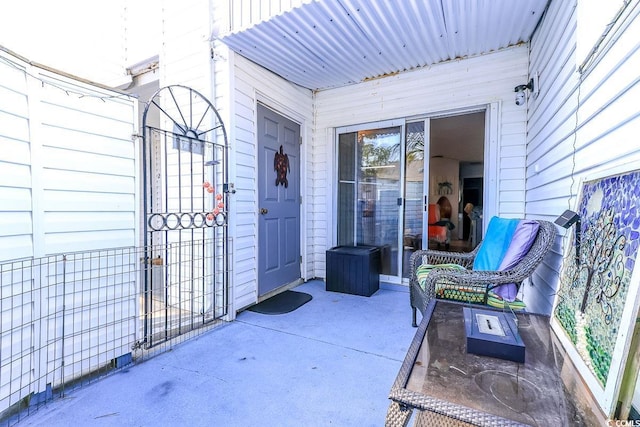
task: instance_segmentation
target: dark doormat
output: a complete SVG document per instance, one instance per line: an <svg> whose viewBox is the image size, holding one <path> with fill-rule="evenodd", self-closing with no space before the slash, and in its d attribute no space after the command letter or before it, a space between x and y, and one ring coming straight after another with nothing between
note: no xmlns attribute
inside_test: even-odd
<svg viewBox="0 0 640 427"><path fill-rule="evenodd" d="M283 314L293 311L311 300L312 296L306 293L291 290L287 290L250 307L247 310L263 314Z"/></svg>

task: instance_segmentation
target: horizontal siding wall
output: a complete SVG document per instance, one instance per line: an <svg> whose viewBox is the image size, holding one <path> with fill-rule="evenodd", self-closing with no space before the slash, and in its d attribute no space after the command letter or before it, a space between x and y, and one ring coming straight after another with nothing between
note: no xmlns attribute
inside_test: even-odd
<svg viewBox="0 0 640 427"><path fill-rule="evenodd" d="M31 174L32 173L30 147L28 92L25 67L15 61L9 56L0 54L0 145L2 149L0 153L0 260L28 257L33 256L34 252L32 237L33 229L32 219Z"/></svg>
<svg viewBox="0 0 640 427"><path fill-rule="evenodd" d="M25 64L9 54L0 54L0 123L0 139L4 148L0 154L0 189L2 204L0 208L0 260L4 260L105 248L134 246L137 241L135 222L137 156L132 136L138 130L134 123L137 110L133 98L104 90Z"/></svg>
<svg viewBox="0 0 640 427"><path fill-rule="evenodd" d="M211 12L208 0L188 0L181 2L166 2L163 6L163 49L160 58L160 88L175 85L185 86L198 92L217 107L214 101L212 74L212 45L209 40L211 32ZM156 153L160 159L167 155L167 163L162 165L163 171L167 176L152 184L158 188L167 188L162 197L167 197L168 205L160 208L168 212L184 212L183 206L188 206L193 195L195 206L209 205L210 201L202 198L201 184L205 180L202 174L204 157L197 155L192 158L171 148L170 143L167 152ZM207 103L200 97L188 97L188 90L175 89L170 98L167 91L160 93L162 109L179 122L181 118L194 126L205 116L209 119ZM160 114L160 128L171 131L174 123L166 115ZM190 181L185 179L191 166L195 169L191 177L196 184L196 192ZM182 239L182 234L171 234L170 239ZM180 188L177 182L182 182Z"/></svg>
<svg viewBox="0 0 640 427"><path fill-rule="evenodd" d="M0 413L29 395L41 392L109 365L113 359L129 352L136 333L135 320L137 308L137 268L139 260L134 248L138 243L136 217L138 213L136 144L133 136L137 131L137 103L135 99L30 65L7 53L0 51L0 170L0 278L1 320L0 355Z"/></svg>
<svg viewBox="0 0 640 427"><path fill-rule="evenodd" d="M301 225L303 267L302 278L314 278L312 254L308 250L313 244L315 236L311 232L307 212L313 208L315 201L311 191L313 184L312 174L313 162L309 154L311 143L313 118L312 113L312 92L291 83L236 54L230 53L233 79L230 96L232 115L230 122L231 126L232 153L231 172L237 191L233 198L233 204L231 208L232 230L234 237L234 256L233 273L235 310L240 309L257 301L257 294L258 210L256 114L256 105L259 100L270 108L300 124L302 137L301 158L301 190L303 198Z"/></svg>
<svg viewBox="0 0 640 427"><path fill-rule="evenodd" d="M513 217L524 217L525 162L526 156L526 109L515 105L514 87L527 81L528 50L526 46L518 46L495 53L467 59L453 61L347 87L318 92L316 98L316 130L313 143L312 164L313 201L309 208L311 212L312 251L314 256L314 276L325 277L325 251L334 243L335 223L333 202L335 168L334 131L337 127L420 115L435 114L462 108L487 106L492 103L498 103L497 122L497 141L486 141L495 147L495 158L491 160L499 172L495 188L498 200L492 201L498 215Z"/></svg>
<svg viewBox="0 0 640 427"><path fill-rule="evenodd" d="M171 142L174 123L171 117L179 123L182 119L189 125L201 130L214 117L206 101L211 102L218 111L220 107L216 100L212 68L213 64L213 44L210 40L212 24L212 9L209 0L188 0L179 2L163 2L162 50L160 56L160 106L169 115L160 114L160 129L167 130L166 134L156 134L161 141L158 147L164 147L168 140L168 147L157 150L154 155L162 164L163 177L153 182L154 192L161 195L154 210L169 212L187 212L203 210L213 211L214 196L201 190L203 182L210 181L215 185L215 194L222 194L222 180L220 176L204 177L212 170L202 164L209 159L208 155L189 155L187 150L174 150ZM168 280L167 285L172 291L170 304L177 306L182 301L203 298L199 289L193 290L192 284L207 274L200 265L190 268L178 269ZM183 242L203 238L199 229L194 236L192 231L184 230L180 232L171 232L166 235L167 243L175 244L176 252L165 255L165 262L170 264L172 259L192 259L194 255L192 246ZM174 84L196 90L201 96L189 96L189 91L179 88L172 89L172 97L165 88ZM211 248L207 247L206 257ZM213 133L205 135L208 139Z"/></svg>
<svg viewBox="0 0 640 427"><path fill-rule="evenodd" d="M177 84L193 88L211 100L212 91L211 78L211 44L209 40L211 36L211 26L210 22L211 14L208 0L186 0L178 2L163 2L163 47L160 56L160 87Z"/></svg>
<svg viewBox="0 0 640 427"><path fill-rule="evenodd" d="M130 246L135 246L138 239L135 218L137 207L136 203L137 161L135 146L132 136L138 127L133 124L137 114L132 99L111 98L107 102L100 98L69 95L59 87L78 90L69 83L60 81L45 75L40 76L47 83L42 88L37 114L40 122L31 124L41 127L36 135L40 140L38 158L41 169L40 184L43 191L41 203L43 214L39 219L44 232L44 254L50 254ZM88 204L89 199L102 206L98 211L95 204Z"/></svg>
<svg viewBox="0 0 640 427"><path fill-rule="evenodd" d="M552 2L550 9L532 41L530 73L539 72L541 92L537 99L529 99L526 212L528 216L553 220L566 209L575 209L582 179L613 167L636 169L640 164L640 111L637 106L640 89L638 73L640 66L640 47L637 36L640 32L640 20L637 9L626 23L626 31L613 33L616 39L595 64L586 70L581 79L577 71L576 46L576 2ZM525 288L525 300L529 309L550 314L562 263L563 241L559 238L552 257L548 257L531 282Z"/></svg>

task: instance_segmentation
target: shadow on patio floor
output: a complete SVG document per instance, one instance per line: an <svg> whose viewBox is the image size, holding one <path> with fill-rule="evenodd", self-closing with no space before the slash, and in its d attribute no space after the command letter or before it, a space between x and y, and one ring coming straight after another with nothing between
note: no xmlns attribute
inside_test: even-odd
<svg viewBox="0 0 640 427"><path fill-rule="evenodd" d="M385 285L370 298L325 291L325 282L314 280L294 288L314 296L311 301L293 312L279 315L267 315L246 311L238 313L237 320L177 346L172 350L70 393L65 398L56 400L20 421L20 426L258 426L383 426L389 401L388 394L415 332L411 325L408 287Z"/></svg>

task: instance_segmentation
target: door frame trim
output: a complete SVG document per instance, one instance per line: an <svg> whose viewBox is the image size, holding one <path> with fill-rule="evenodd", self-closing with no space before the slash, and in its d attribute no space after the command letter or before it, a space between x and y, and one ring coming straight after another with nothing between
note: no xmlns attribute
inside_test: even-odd
<svg viewBox="0 0 640 427"><path fill-rule="evenodd" d="M407 123L427 119L435 119L459 115L468 114L481 111L485 112L484 162L483 177L483 218L490 218L499 213L499 195L498 186L499 170L498 166L500 161L498 154L501 143L500 122L501 124L501 102L489 102L489 103L451 109L432 113L428 113L411 116L406 118ZM483 221L483 236L489 221Z"/></svg>
<svg viewBox="0 0 640 427"><path fill-rule="evenodd" d="M335 186L338 181L338 175L337 162L339 135L345 133L351 133L366 130L396 127L400 127L401 151L402 157L406 156L405 149L406 118L397 119L378 121L365 123L334 128L333 137L333 162L332 185ZM398 273L396 276L384 275L380 274L380 280L389 283L398 284L402 283L402 251L398 249L397 256ZM338 198L337 191L333 191L331 196L332 210L330 214L332 219L332 224L337 225L337 212ZM402 233L400 226L404 219L404 213L405 207L404 202L399 211L398 224L398 237L397 242L398 248L402 248ZM404 179L405 169L405 164L401 161L400 168L400 178L402 178L399 191L400 196L404 201L405 195ZM334 226L330 236L331 248L337 245L337 226Z"/></svg>
<svg viewBox="0 0 640 427"><path fill-rule="evenodd" d="M304 117L285 105L279 102L262 92L256 90L254 93L254 111L255 117L253 129L256 140L256 152L254 160L255 164L256 178L258 174L258 120L257 116L258 104L278 114L287 119L292 121L300 126L300 147L299 156L300 160L299 171L299 195L301 202L299 206L300 224L300 228L299 232L300 238L300 254L301 258L300 269L300 277L303 282L307 280L308 263L307 260L309 251L305 243L307 240L307 212L305 202L308 194L306 186L308 170L304 167L307 163L307 122ZM259 194L256 190L254 201L254 220L257 228L259 221L259 215L258 211L259 203ZM259 233L256 233L256 262L259 263L259 245L261 244ZM256 302L258 302L259 295L256 271ZM278 289L282 291L286 290L286 285Z"/></svg>
<svg viewBox="0 0 640 427"><path fill-rule="evenodd" d="M483 205L485 219L498 213L498 191L497 187L498 177L498 149L500 145L500 102L490 102L485 104L472 105L409 116L402 118L385 120L335 127L328 140L331 145L330 158L334 160L327 170L330 177L329 187L331 191L331 209L328 213L327 224L333 230L328 236L328 244L327 249L336 245L337 241L337 194L335 187L338 181L338 173L336 165L338 150L338 134L383 127L402 126L403 131L406 127L406 123L424 120L428 120L483 111L485 112L484 166ZM407 284L408 280L402 279L400 272L400 283ZM428 172L428 162L426 162L424 171ZM401 191L404 198L404 184ZM485 221L482 227L486 228L487 221ZM406 135L402 135L403 142ZM383 276L389 278L396 276Z"/></svg>

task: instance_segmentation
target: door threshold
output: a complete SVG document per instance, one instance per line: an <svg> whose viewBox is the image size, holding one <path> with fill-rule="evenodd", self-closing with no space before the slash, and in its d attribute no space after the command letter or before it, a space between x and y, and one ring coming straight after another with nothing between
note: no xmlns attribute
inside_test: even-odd
<svg viewBox="0 0 640 427"><path fill-rule="evenodd" d="M275 295L298 286L304 282L303 278L299 278L299 279L279 287L270 291L265 294L258 297L257 304Z"/></svg>

